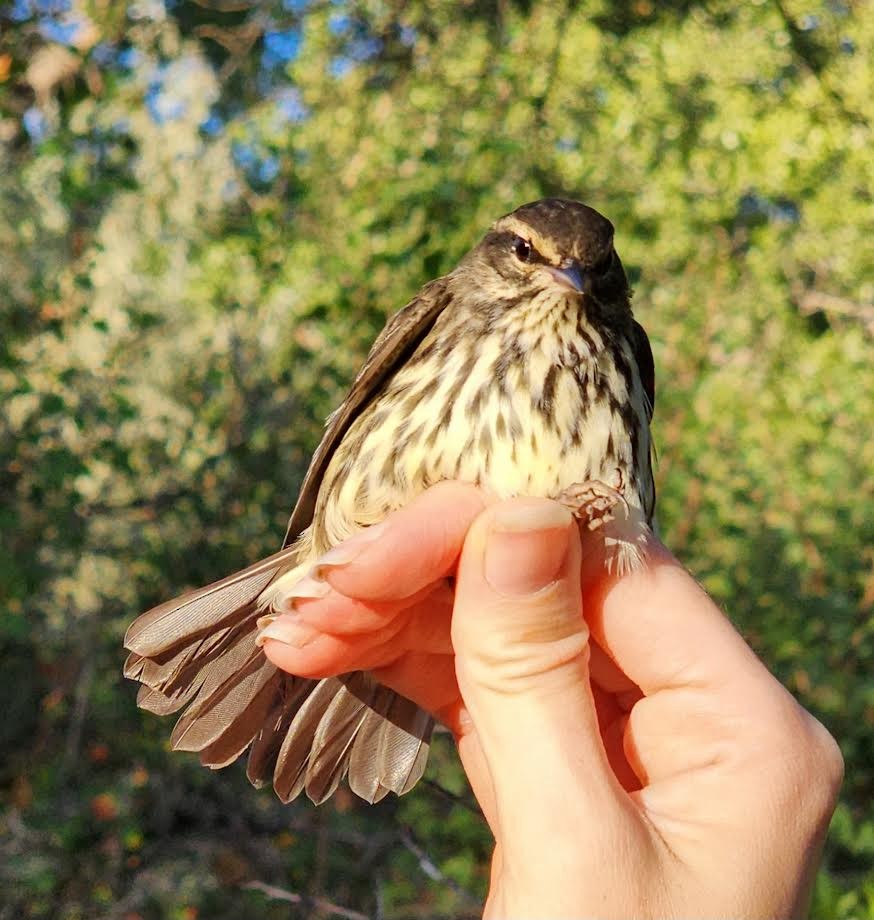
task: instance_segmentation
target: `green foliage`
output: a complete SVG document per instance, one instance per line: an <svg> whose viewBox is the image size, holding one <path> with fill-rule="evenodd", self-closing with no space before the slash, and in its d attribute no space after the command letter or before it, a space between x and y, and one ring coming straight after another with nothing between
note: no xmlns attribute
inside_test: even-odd
<svg viewBox="0 0 874 920"><path fill-rule="evenodd" d="M5 917L280 917L296 909L240 885L251 878L385 917L474 915L487 878L488 834L468 808L427 789L370 810L343 796L326 808L283 807L246 787L238 769L214 776L163 747L169 726L134 711L133 689L119 680L122 631L136 612L190 585L205 583L275 548L322 421L337 402L379 326L426 280L447 269L495 217L524 201L551 192L581 197L610 215L657 358L660 519L665 539L726 608L767 663L841 741L848 776L815 894L815 917L874 918L874 480L871 239L874 235L871 75L874 22L861 5L830 2L514 2L131 4L72 1L69 9L22 0L0 13L0 529L1 742L0 887ZM447 747L441 745L431 772L459 796L464 783Z"/></svg>

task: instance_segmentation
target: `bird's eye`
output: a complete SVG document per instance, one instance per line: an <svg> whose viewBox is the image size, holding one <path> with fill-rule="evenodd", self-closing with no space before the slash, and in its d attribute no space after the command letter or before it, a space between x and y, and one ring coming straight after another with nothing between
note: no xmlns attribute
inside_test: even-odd
<svg viewBox="0 0 874 920"><path fill-rule="evenodd" d="M517 259L522 262L527 264L531 259L533 250L529 242L521 237L517 236L513 239L512 250Z"/></svg>

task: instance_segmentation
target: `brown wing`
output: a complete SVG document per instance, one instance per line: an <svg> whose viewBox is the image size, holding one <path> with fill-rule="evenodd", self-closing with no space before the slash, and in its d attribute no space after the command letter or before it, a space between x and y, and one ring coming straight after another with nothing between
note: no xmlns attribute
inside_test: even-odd
<svg viewBox="0 0 874 920"><path fill-rule="evenodd" d="M632 346L637 363L643 387L648 400L647 413L650 420L652 419L655 403L655 375L654 360L648 336L642 326L633 320L632 335Z"/></svg>
<svg viewBox="0 0 874 920"><path fill-rule="evenodd" d="M336 448L349 428L374 397L387 379L415 349L426 335L449 301L446 277L428 283L412 301L392 317L374 342L366 361L356 378L346 399L328 419L325 433L313 456L288 525L283 547L289 546L312 521L318 493L325 471Z"/></svg>

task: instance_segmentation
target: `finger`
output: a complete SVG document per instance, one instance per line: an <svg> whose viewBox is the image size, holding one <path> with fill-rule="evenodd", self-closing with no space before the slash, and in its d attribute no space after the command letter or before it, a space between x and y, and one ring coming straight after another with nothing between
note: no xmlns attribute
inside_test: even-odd
<svg viewBox="0 0 874 920"><path fill-rule="evenodd" d="M300 621L317 630L336 635L360 635L379 631L395 617L410 617L420 610L433 610L436 617L445 616L447 623L454 599L454 594L445 579L427 586L409 598L397 601L365 601L348 597L330 588L324 596L319 598L295 598L293 604L284 608L295 614Z"/></svg>
<svg viewBox="0 0 874 920"><path fill-rule="evenodd" d="M644 698L625 697L632 704L623 736L624 755L642 784L641 801L651 804L669 797L672 810L708 807L713 815L724 807L732 818L743 818L738 810L739 792L729 799L714 794L727 783L726 775L750 770L754 761L760 778L768 774L807 731L808 715L772 676L713 601L661 544L653 539L644 568L621 576L607 575L588 560L582 567L582 587L588 623L604 650L640 688Z"/></svg>
<svg viewBox="0 0 874 920"><path fill-rule="evenodd" d="M633 791L640 788L641 783L632 765L626 756L625 739L626 734L625 730L628 719L627 714L619 704L616 697L603 691L593 682L592 690L597 713L602 742L612 771L626 791Z"/></svg>
<svg viewBox="0 0 874 920"><path fill-rule="evenodd" d="M361 670L370 670L388 665L409 654L451 655L450 619L451 607L445 602L435 605L425 598L396 618L385 622L377 629L362 634L331 634L313 626L296 613L281 615L264 627L258 639L269 659L281 669L300 677L321 678Z"/></svg>
<svg viewBox="0 0 874 920"><path fill-rule="evenodd" d="M452 630L459 686L493 779L498 812L546 832L568 822L590 826L603 817L618 788L606 760L589 683L588 660L588 631L582 617L579 584L579 537L569 512L557 503L532 499L518 499L491 507L470 527L458 571Z"/></svg>
<svg viewBox="0 0 874 920"><path fill-rule="evenodd" d="M636 684L622 672L613 660L608 656L597 642L593 638L590 642L590 672L592 683L607 693L617 695L635 694L639 697L640 691Z"/></svg>
<svg viewBox="0 0 874 920"><path fill-rule="evenodd" d="M449 726L454 735L460 760L477 801L495 839L495 857L500 852L501 829L498 823L498 814L494 787L489 766L474 724L460 697L457 702L441 714L441 720Z"/></svg>
<svg viewBox="0 0 874 920"><path fill-rule="evenodd" d="M454 655L434 653L411 653L384 667L373 670L374 677L381 683L396 691L446 723L449 713L453 711L459 698Z"/></svg>
<svg viewBox="0 0 874 920"><path fill-rule="evenodd" d="M322 678L375 667L387 664L404 652L393 647L393 630L400 630L400 624L363 636L338 636L321 632L301 623L292 615L283 615L261 631L259 641L267 658L280 669L296 676L307 678Z"/></svg>
<svg viewBox="0 0 874 920"><path fill-rule="evenodd" d="M625 675L647 695L669 688L690 685L722 687L735 684L739 678L753 675L762 680L772 681L771 676L717 606L660 542L652 538L645 565L640 569L620 576L608 574L595 554L588 555L582 567L581 583L587 621L597 642Z"/></svg>
<svg viewBox="0 0 874 920"><path fill-rule="evenodd" d="M381 523L369 528L335 547L315 562L313 573L345 596L365 600L390 601L407 598L454 571L469 526L486 505L484 495L473 485L455 482L442 482L422 493L403 508L391 514Z"/></svg>
<svg viewBox="0 0 874 920"><path fill-rule="evenodd" d="M442 654L453 654L451 636L451 618L454 602L454 592L444 585L441 589L419 601L405 611L403 623L395 641L411 653Z"/></svg>

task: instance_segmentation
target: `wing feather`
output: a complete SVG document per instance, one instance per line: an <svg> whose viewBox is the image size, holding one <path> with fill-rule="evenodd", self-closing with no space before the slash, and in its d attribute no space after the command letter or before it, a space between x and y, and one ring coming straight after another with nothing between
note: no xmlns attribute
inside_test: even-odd
<svg viewBox="0 0 874 920"><path fill-rule="evenodd" d="M389 376L420 343L449 302L447 278L443 277L426 284L414 299L391 318L374 343L344 402L329 416L325 433L314 454L302 485L298 499L290 518L283 546L288 547L312 521L318 493L326 469L336 448L349 428L374 397Z"/></svg>
<svg viewBox="0 0 874 920"><path fill-rule="evenodd" d="M632 348L638 367L643 387L648 401L647 409L648 419L652 420L655 404L655 371L653 354L647 334L641 325L633 320L631 342Z"/></svg>

